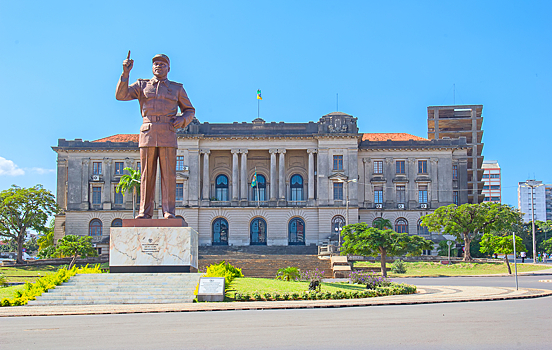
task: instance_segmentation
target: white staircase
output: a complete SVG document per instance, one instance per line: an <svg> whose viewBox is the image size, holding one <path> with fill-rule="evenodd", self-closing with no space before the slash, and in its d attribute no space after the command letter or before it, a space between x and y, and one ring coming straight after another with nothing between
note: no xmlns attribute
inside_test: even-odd
<svg viewBox="0 0 552 350"><path fill-rule="evenodd" d="M201 274L197 273L106 273L102 274L80 274L73 277L67 282L43 294L33 301L29 301L27 305L81 305L104 304L160 304L193 302L195 289L199 281Z"/></svg>

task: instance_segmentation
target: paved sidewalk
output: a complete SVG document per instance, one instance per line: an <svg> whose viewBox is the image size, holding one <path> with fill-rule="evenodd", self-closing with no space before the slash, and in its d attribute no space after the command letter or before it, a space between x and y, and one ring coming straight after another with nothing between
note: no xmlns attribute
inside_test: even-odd
<svg viewBox="0 0 552 350"><path fill-rule="evenodd" d="M419 286L417 294L357 299L301 301L226 302L214 303L149 304L97 305L32 306L6 307L0 307L0 317L41 316L70 315L120 314L133 313L186 312L213 311L240 310L290 309L350 307L389 305L403 305L456 302L485 301L515 299L521 299L543 297L552 295L552 290L536 289L520 289L500 287L478 287L460 286L456 287L446 286Z"/></svg>

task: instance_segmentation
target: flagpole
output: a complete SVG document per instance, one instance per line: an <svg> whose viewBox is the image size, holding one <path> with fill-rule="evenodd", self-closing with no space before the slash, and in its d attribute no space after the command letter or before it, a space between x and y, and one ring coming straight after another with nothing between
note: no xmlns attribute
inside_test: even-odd
<svg viewBox="0 0 552 350"><path fill-rule="evenodd" d="M260 116L260 101L261 100L257 99L258 103L258 119Z"/></svg>
<svg viewBox="0 0 552 350"><path fill-rule="evenodd" d="M257 175L257 170L255 166L256 187L257 193L257 199L258 207L260 207L260 202L259 189Z"/></svg>

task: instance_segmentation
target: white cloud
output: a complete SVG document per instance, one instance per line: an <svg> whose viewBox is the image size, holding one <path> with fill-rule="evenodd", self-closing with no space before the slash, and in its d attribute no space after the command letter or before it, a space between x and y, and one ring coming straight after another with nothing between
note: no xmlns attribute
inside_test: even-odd
<svg viewBox="0 0 552 350"><path fill-rule="evenodd" d="M13 161L0 157L0 176L4 175L13 176L20 176L25 174L25 170L18 168L18 167Z"/></svg>
<svg viewBox="0 0 552 350"><path fill-rule="evenodd" d="M42 175L43 174L54 173L55 171L55 169L47 169L35 167L30 169L32 171Z"/></svg>

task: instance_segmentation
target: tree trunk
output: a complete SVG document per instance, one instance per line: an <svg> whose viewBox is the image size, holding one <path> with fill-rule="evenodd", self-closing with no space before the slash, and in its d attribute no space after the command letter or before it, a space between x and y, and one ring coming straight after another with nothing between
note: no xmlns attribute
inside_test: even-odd
<svg viewBox="0 0 552 350"><path fill-rule="evenodd" d="M136 217L135 212L136 207L135 203L136 199L136 187L133 187L132 205L133 207L133 218L135 218Z"/></svg>
<svg viewBox="0 0 552 350"><path fill-rule="evenodd" d="M470 244L472 239L468 238L468 235L464 235L464 240L465 244L464 249L464 256L463 261L466 262L473 261L470 250Z"/></svg>
<svg viewBox="0 0 552 350"><path fill-rule="evenodd" d="M71 261L68 269L70 270L75 264L77 258L77 254L76 253L73 257L72 261Z"/></svg>
<svg viewBox="0 0 552 350"><path fill-rule="evenodd" d="M504 256L504 259L506 263L508 271L508 274L512 275L510 274L512 274L511 269L507 255L506 253Z"/></svg>
<svg viewBox="0 0 552 350"><path fill-rule="evenodd" d="M22 258L23 243L24 243L25 232L23 231L22 233L21 231L17 237L17 255L16 262L19 264L23 264L24 262Z"/></svg>
<svg viewBox="0 0 552 350"><path fill-rule="evenodd" d="M387 253L385 249L380 249L380 256L381 258L380 263L382 275L383 277L387 277L386 258Z"/></svg>

